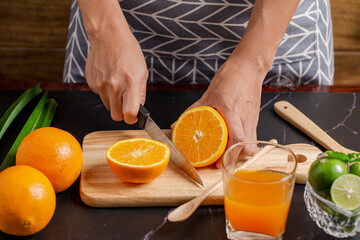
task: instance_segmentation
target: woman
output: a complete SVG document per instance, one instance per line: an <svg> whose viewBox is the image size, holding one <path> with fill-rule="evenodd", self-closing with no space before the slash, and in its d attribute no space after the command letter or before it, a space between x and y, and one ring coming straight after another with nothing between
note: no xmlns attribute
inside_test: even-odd
<svg viewBox="0 0 360 240"><path fill-rule="evenodd" d="M129 125L135 123L139 104L145 101L146 83L209 83L209 87L202 97L189 108L206 105L216 108L226 120L230 134L230 145L241 140L257 140L256 131L260 106L262 85L288 86L295 84L333 84L333 47L330 9L328 0L279 0L275 1L261 0L141 0L124 0L119 2L115 0L73 0L64 74L64 82L87 82L90 88L101 97L104 104L111 112L112 118L117 121L125 120Z"/></svg>

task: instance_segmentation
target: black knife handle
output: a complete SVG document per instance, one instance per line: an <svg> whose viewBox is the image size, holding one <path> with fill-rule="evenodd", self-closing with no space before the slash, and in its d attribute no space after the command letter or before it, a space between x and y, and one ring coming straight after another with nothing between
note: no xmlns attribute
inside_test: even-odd
<svg viewBox="0 0 360 240"><path fill-rule="evenodd" d="M150 115L149 111L141 104L140 105L138 115L138 121L139 125L142 129L145 127L145 123L148 115L149 116Z"/></svg>

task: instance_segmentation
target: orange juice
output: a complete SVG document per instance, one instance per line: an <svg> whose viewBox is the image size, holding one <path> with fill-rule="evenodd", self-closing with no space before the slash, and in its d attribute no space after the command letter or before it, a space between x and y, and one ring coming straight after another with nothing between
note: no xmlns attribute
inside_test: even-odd
<svg viewBox="0 0 360 240"><path fill-rule="evenodd" d="M224 203L226 216L232 228L238 231L254 232L268 235L276 237L284 232L288 211L289 210L292 192L291 178L282 179L288 176L280 172L257 170L239 170L232 175L240 179L230 178L225 193Z"/></svg>

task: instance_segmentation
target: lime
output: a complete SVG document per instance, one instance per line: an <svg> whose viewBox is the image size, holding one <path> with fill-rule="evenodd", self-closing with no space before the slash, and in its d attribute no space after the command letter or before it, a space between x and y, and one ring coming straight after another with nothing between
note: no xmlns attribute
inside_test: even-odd
<svg viewBox="0 0 360 240"><path fill-rule="evenodd" d="M334 180L343 175L349 173L346 165L343 161L335 159L329 159L324 157L318 159L314 161L309 170L308 179L312 187L317 191L323 191L329 190Z"/></svg>
<svg viewBox="0 0 360 240"><path fill-rule="evenodd" d="M352 174L346 174L336 179L333 183L330 191L331 197L334 203L339 206L345 209L350 211L355 210L360 207L360 177L356 175Z"/></svg>
<svg viewBox="0 0 360 240"><path fill-rule="evenodd" d="M333 215L334 216L340 216L341 214L334 210L329 206L325 203L319 200L317 200L317 202L320 208L329 214Z"/></svg>
<svg viewBox="0 0 360 240"><path fill-rule="evenodd" d="M328 189L318 190L314 190L317 194L327 200L331 200L330 195L330 188L326 188Z"/></svg>
<svg viewBox="0 0 360 240"><path fill-rule="evenodd" d="M350 173L354 174L358 176L360 176L360 162L355 162L357 163L353 163L350 168Z"/></svg>

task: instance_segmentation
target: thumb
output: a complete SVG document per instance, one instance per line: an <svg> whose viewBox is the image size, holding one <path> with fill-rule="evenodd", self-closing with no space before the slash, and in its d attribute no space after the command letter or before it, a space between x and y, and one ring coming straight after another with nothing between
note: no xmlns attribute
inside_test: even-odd
<svg viewBox="0 0 360 240"><path fill-rule="evenodd" d="M147 82L145 81L141 84L140 89L139 95L140 94L139 96L140 102L143 106L145 103L146 98Z"/></svg>

